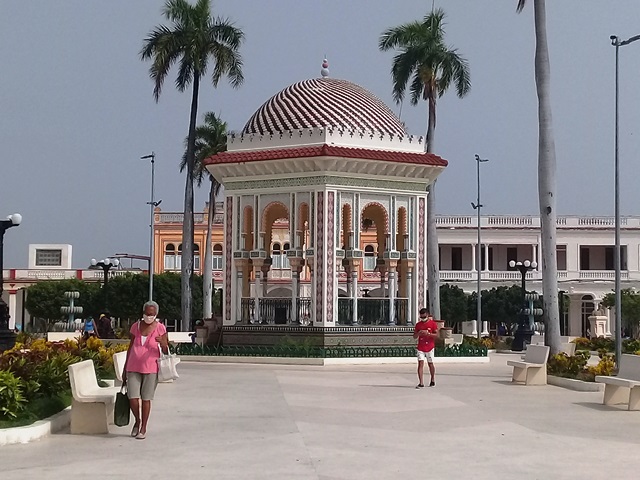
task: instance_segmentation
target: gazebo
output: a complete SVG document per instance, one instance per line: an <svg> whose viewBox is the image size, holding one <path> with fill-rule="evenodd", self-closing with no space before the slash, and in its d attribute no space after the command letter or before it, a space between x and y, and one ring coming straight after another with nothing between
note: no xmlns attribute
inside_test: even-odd
<svg viewBox="0 0 640 480"><path fill-rule="evenodd" d="M266 101L251 117L240 134L228 137L228 150L206 160L208 170L225 186L223 323L226 344L274 344L286 336L313 336L316 344L396 343L391 337L404 336L426 300L426 189L448 164L438 156L424 152L423 137L408 135L402 122L374 94L349 81L329 78L325 62L321 77L292 84ZM373 262L380 287L363 289L360 281L367 275L362 269L364 261ZM269 270L284 257L291 271L275 285L269 285ZM365 248L363 241L365 236L373 238Z"/></svg>

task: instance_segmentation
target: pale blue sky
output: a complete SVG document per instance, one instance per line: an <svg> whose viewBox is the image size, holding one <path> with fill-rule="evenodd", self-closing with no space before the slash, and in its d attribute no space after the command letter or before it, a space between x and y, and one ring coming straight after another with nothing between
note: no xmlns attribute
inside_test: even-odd
<svg viewBox="0 0 640 480"><path fill-rule="evenodd" d="M173 88L173 72L157 105L154 101L146 64L138 56L144 37L161 19L162 0L113 0L106 2L29 0L17 1L1 0L0 5L0 157L3 184L0 188L0 214L23 213L23 224L5 235L5 267L27 267L28 243L72 243L74 267L86 267L91 257L103 257L119 252L148 254L149 164L137 159L153 150L157 155L157 191L164 210L181 211L184 180L177 167L188 125L190 93L178 94ZM447 41L469 60L473 91L461 101L451 93L439 101L436 152L451 162L438 184L438 213L473 214L470 203L475 197L475 153L492 160L483 166L483 203L487 214L537 214L537 108L533 69L533 1L520 16L515 13L516 0L435 0L447 13ZM266 99L293 82L318 76L322 59L327 54L332 76L362 84L399 112L391 97L390 65L392 54L377 51L378 36L385 28L423 17L431 3L424 0L322 0L274 0L270 1L216 0L213 13L231 18L247 34L243 49L246 83L239 89L202 87L199 119L207 109L220 113L232 129L239 129ZM558 165L558 213L613 215L613 120L614 50L608 38L612 33L624 38L640 33L640 3L636 0L549 0L548 26L552 68L552 94ZM640 73L640 42L621 49L621 194L623 214L640 214L640 191L635 185L640 145L640 96L636 87ZM406 103L401 114L411 133L422 134L426 128L426 105L412 107ZM207 192L197 192L196 209L203 208Z"/></svg>

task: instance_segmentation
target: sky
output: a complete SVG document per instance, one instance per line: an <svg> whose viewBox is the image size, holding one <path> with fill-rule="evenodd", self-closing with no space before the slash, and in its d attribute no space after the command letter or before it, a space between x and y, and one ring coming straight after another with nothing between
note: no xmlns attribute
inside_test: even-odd
<svg viewBox="0 0 640 480"><path fill-rule="evenodd" d="M73 268L87 267L91 258L103 258L116 253L148 254L149 224L150 164L138 157L156 152L156 198L162 200L162 211L182 211L185 179L178 168L189 121L190 92L179 93L174 87L175 71L171 72L158 103L154 101L148 67L138 56L144 39L154 26L163 23L161 0L111 0L107 2L30 0L20 1L0 0L0 215L22 213L23 223L5 234L5 268L27 268L29 243L73 244ZM469 203L477 198L475 153L491 161L482 165L482 214L537 214L537 102L534 77L533 1L520 15L515 12L516 0L434 0L447 13L446 38L470 63L472 90L463 100L452 91L439 100L435 152L450 162L438 181L437 214L475 214ZM231 19L247 36L242 48L245 83L236 91L223 82L215 89L205 81L200 92L199 121L207 110L219 113L232 129L239 130L264 101L293 82L319 77L323 57L329 58L331 77L349 80L369 89L399 114L401 109L393 102L390 69L393 52L378 52L378 38L385 29L423 17L432 8L429 0L270 0L213 0L213 14ZM608 39L614 33L624 39L640 33L640 2L636 0L548 0L547 7L558 187L557 206L559 214L613 215L614 109L615 50ZM640 142L640 42L620 48L620 120L621 214L640 215L640 189L636 188ZM412 106L405 102L400 113L410 133L421 135L426 131L427 105ZM203 209L208 194L205 187L196 192L196 211Z"/></svg>

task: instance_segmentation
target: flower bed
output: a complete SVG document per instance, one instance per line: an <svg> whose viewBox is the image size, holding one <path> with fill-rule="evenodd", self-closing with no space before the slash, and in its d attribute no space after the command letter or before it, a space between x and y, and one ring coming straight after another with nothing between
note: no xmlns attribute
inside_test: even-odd
<svg viewBox="0 0 640 480"><path fill-rule="evenodd" d="M580 337L573 340L576 345L576 350L599 351L603 350L611 353L615 351L615 340L611 338L607 338L601 337L589 339L584 337ZM633 354L640 355L640 339L624 339L622 343L622 353L627 354Z"/></svg>
<svg viewBox="0 0 640 480"><path fill-rule="evenodd" d="M588 366L587 363L591 355L588 351L578 351L574 356L570 356L564 353L557 354L550 357L547 363L547 373L554 376L568 378L590 382L594 382L595 376L600 375L611 375L615 367L614 358L604 351L600 351L600 360L597 366Z"/></svg>
<svg viewBox="0 0 640 480"><path fill-rule="evenodd" d="M93 360L99 380L114 378L113 354L127 349L127 345L115 345L103 344L101 340L92 337L86 342L79 342L75 340L67 340L63 342L48 342L43 339L34 340L32 337L21 335L14 348L0 354L0 428L4 428L27 425L61 411L71 403L71 397L68 370L70 364L89 359Z"/></svg>

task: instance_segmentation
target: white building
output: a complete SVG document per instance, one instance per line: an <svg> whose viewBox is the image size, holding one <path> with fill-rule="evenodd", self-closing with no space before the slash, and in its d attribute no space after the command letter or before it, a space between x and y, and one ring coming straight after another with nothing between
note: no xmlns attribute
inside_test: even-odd
<svg viewBox="0 0 640 480"><path fill-rule="evenodd" d="M468 292L476 291L477 269L480 269L482 290L501 285L510 285L520 281L521 274L508 266L510 260L521 261L528 260L540 263L540 218L535 216L485 216L481 218L482 238L481 259L476 259L477 231L477 217L462 215L437 216L440 251L440 282L456 284ZM587 317L597 308L605 295L612 292L614 287L614 217L570 216L559 216L557 220L557 261L559 290L566 292L570 300L568 314L561 318L561 328L564 334L575 336L585 335L588 324ZM621 250L622 288L640 288L640 217L622 217L621 222ZM527 274L527 289L542 293L541 272L539 268ZM606 331L613 332L611 315Z"/></svg>

